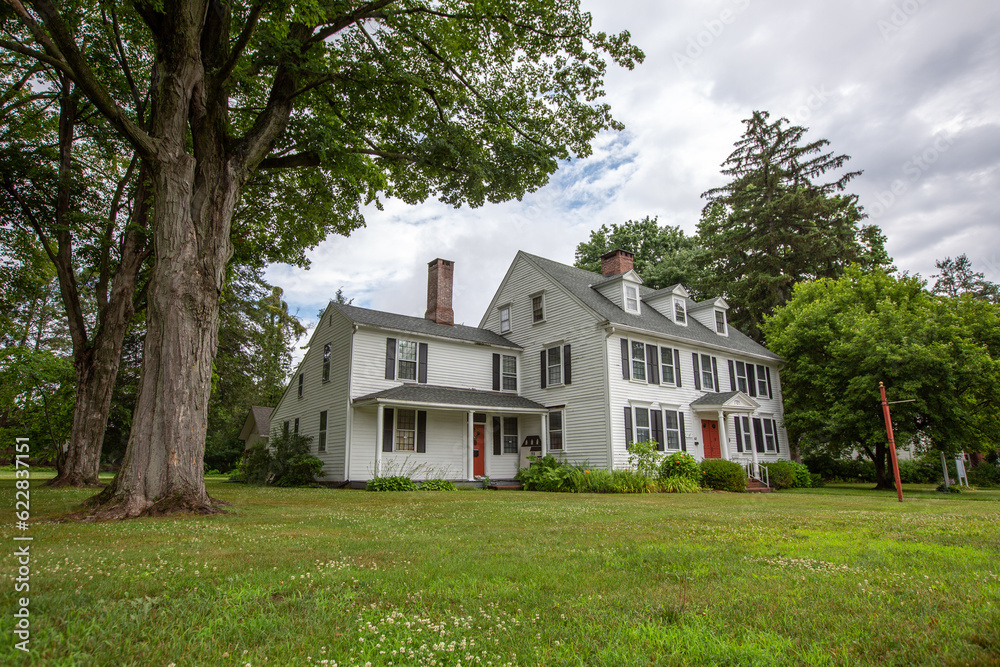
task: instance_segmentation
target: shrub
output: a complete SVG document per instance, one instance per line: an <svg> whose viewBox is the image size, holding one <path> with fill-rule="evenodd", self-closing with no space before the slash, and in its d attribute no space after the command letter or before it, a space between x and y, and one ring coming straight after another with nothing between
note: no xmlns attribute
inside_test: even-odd
<svg viewBox="0 0 1000 667"><path fill-rule="evenodd" d="M663 455L657 450L658 444L652 441L645 441L643 442L633 443L629 445L629 455L628 460L630 469L648 477L656 477Z"/></svg>
<svg viewBox="0 0 1000 667"><path fill-rule="evenodd" d="M717 459L706 459L701 462L702 484L710 488L717 490L736 492L744 492L746 488L746 472L742 466L732 461Z"/></svg>
<svg viewBox="0 0 1000 667"><path fill-rule="evenodd" d="M367 491L414 491L419 488L410 478L403 476L397 475L393 476L376 477L368 481L366 488Z"/></svg>
<svg viewBox="0 0 1000 667"><path fill-rule="evenodd" d="M1000 487L1000 467L986 462L984 462L968 470L967 474L970 485L980 488L995 488Z"/></svg>
<svg viewBox="0 0 1000 667"><path fill-rule="evenodd" d="M560 462L551 454L544 457L534 457L529 467L518 471L516 479L521 482L526 490L558 492L559 491L578 492L583 484L583 472L567 464Z"/></svg>
<svg viewBox="0 0 1000 667"><path fill-rule="evenodd" d="M664 457L659 469L659 476L661 480L673 477L683 477L691 479L697 484L701 482L701 470L697 461L692 455L684 452L680 452Z"/></svg>
<svg viewBox="0 0 1000 667"><path fill-rule="evenodd" d="M674 475L660 480L659 483L662 491L669 493L696 493L700 491L699 483L690 477L678 475Z"/></svg>
<svg viewBox="0 0 1000 667"><path fill-rule="evenodd" d="M938 481L942 477L940 462L931 460L926 457L922 457L914 460L898 460L901 483L933 483Z"/></svg>
<svg viewBox="0 0 1000 667"><path fill-rule="evenodd" d="M618 493L651 493L658 490L655 480L647 475L631 470L614 470L611 474L611 478L610 482L611 492Z"/></svg>
<svg viewBox="0 0 1000 667"><path fill-rule="evenodd" d="M781 460L762 464L768 470L770 486L778 490L790 488L807 488L811 486L812 482L809 470L805 465L790 461Z"/></svg>
<svg viewBox="0 0 1000 667"><path fill-rule="evenodd" d="M272 483L276 486L287 487L308 485L314 482L316 477L322 474L323 462L316 457L309 454L298 454L286 461L281 475L276 477Z"/></svg>
<svg viewBox="0 0 1000 667"><path fill-rule="evenodd" d="M258 443L246 449L236 471L230 478L234 481L238 481L250 484L265 484L269 476L271 454L266 444Z"/></svg>
<svg viewBox="0 0 1000 667"><path fill-rule="evenodd" d="M612 475L610 471L603 469L595 469L583 468L583 482L579 492L604 493L609 493L613 492Z"/></svg>
<svg viewBox="0 0 1000 667"><path fill-rule="evenodd" d="M424 481L418 486L418 490L425 491L457 491L457 486L453 483L447 480L441 479L430 479Z"/></svg>

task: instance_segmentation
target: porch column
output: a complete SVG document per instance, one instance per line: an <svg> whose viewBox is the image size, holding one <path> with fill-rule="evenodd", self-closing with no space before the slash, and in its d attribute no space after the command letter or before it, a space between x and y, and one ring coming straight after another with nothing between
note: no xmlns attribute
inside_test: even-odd
<svg viewBox="0 0 1000 667"><path fill-rule="evenodd" d="M720 433L722 456L725 460L731 460L728 448L728 439L724 412L720 409L718 412L718 418Z"/></svg>
<svg viewBox="0 0 1000 667"><path fill-rule="evenodd" d="M467 480L470 481L474 480L474 436L473 432L474 416L474 412L470 410L467 414L467 440L468 444L467 451Z"/></svg>
<svg viewBox="0 0 1000 667"><path fill-rule="evenodd" d="M755 431L751 439L751 452L753 464L754 471L759 477L760 473L758 459L757 455L756 438L756 434ZM751 417L750 422L752 428L753 420Z"/></svg>
<svg viewBox="0 0 1000 667"><path fill-rule="evenodd" d="M543 457L547 455L549 446L548 421L548 413L541 415L541 456Z"/></svg>
<svg viewBox="0 0 1000 667"><path fill-rule="evenodd" d="M384 426L384 405L378 403L377 412L376 445L374 477L380 476L382 455L382 442Z"/></svg>

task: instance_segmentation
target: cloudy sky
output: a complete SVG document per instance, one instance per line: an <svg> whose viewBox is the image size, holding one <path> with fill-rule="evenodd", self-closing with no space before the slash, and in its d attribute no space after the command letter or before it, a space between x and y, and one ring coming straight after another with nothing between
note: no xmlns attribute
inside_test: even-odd
<svg viewBox="0 0 1000 667"><path fill-rule="evenodd" d="M726 182L718 168L744 130L742 123L756 108L809 128L808 140L828 138L831 150L853 156L848 167L865 172L850 184L873 221L882 227L897 268L930 277L936 259L968 253L975 269L1000 282L1000 4L994 0L839 0L830 3L817 0L582 0L582 6L593 14L595 31L628 31L648 58L634 71L608 69L607 100L627 130L598 137L592 157L563 166L547 186L517 202L459 210L432 201L415 207L387 201L384 211L367 211L367 227L346 238L333 236L311 252L312 268L307 271L280 265L269 267L268 280L283 287L292 311L310 323L339 287L356 305L422 317L425 307L426 263L437 257L455 260L454 310L456 322L476 325L518 249L572 264L576 245L601 225L650 216L694 233L703 203L700 193Z"/></svg>

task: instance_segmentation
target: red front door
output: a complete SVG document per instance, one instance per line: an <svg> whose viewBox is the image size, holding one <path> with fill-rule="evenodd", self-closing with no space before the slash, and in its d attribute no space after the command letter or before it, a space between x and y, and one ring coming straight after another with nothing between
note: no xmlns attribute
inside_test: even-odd
<svg viewBox="0 0 1000 667"><path fill-rule="evenodd" d="M484 438L484 425L480 424L474 425L473 442L474 456L473 465L474 475L479 476L485 475L485 461Z"/></svg>
<svg viewBox="0 0 1000 667"><path fill-rule="evenodd" d="M721 452L718 428L718 422L711 420L702 420L702 434L704 446L704 459L721 459Z"/></svg>

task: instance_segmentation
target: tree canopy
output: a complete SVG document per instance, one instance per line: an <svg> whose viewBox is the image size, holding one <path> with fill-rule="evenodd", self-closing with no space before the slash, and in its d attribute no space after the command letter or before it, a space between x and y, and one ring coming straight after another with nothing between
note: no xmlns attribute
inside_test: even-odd
<svg viewBox="0 0 1000 667"><path fill-rule="evenodd" d="M880 268L866 273L852 265L839 279L824 279L796 284L792 299L767 319L764 329L768 347L788 360L781 377L789 438L807 448L823 448L836 455L859 448L875 462L880 487L891 488L892 483L885 471L886 437L880 406L878 383L884 381L889 400L916 400L891 406L897 442L917 441L947 453L995 449L1000 436L1000 307L968 296L939 298L929 293L920 277L892 275Z"/></svg>
<svg viewBox="0 0 1000 667"><path fill-rule="evenodd" d="M859 225L866 216L857 204L857 195L842 194L848 184L860 171L846 172L825 183L817 180L827 172L840 170L850 158L824 151L829 142L823 139L805 143L806 127L791 126L785 117L769 123L769 113L757 110L745 122L746 130L723 165L722 173L731 177L731 182L702 194L707 201L698 226L699 240L706 251L706 292L724 296L730 305L730 323L760 341L763 318L790 298L793 286L799 281L838 276L851 261L866 268L890 265L890 260L884 249L884 238L877 227Z"/></svg>
<svg viewBox="0 0 1000 667"><path fill-rule="evenodd" d="M937 260L935 264L940 273L933 276L936 280L932 291L936 294L954 297L964 294L968 294L975 298L989 301L995 304L1000 303L1000 286L985 279L985 275L981 272L973 271L972 264L967 255L963 253L954 259L947 257L943 260Z"/></svg>

